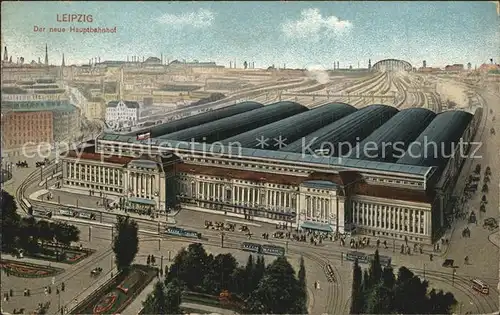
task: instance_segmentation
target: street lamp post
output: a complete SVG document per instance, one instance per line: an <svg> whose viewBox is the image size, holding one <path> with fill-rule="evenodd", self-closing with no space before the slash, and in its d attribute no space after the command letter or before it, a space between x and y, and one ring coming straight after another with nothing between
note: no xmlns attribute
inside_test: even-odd
<svg viewBox="0 0 500 315"><path fill-rule="evenodd" d="M89 225L88 230L88 235L89 233L88 239L90 243L91 241L91 236L92 230L92 226Z"/></svg>
<svg viewBox="0 0 500 315"><path fill-rule="evenodd" d="M454 267L453 266L452 275L452 286L454 286L454 281L456 272L456 268Z"/></svg>

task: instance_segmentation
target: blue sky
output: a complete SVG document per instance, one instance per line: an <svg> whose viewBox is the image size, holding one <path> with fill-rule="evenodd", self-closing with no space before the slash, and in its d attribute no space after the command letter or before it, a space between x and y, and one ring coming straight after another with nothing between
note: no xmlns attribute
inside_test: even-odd
<svg viewBox="0 0 500 315"><path fill-rule="evenodd" d="M228 66L231 59L241 65L243 60L254 61L257 67L266 67L272 64L300 68L316 64L330 69L337 59L341 66L366 66L370 57L372 62L387 58L405 59L420 67L423 59L431 66L471 62L478 65L492 58L500 59L500 19L492 2L315 2L282 1L268 2L77 2L2 2L2 45L8 45L9 55L25 57L28 61L44 57L45 42L49 44L49 58L51 63L60 64L63 52L68 63L88 62L89 58L99 57L103 60L126 60L126 55L159 56L162 52L167 59L214 61ZM33 32L34 25L47 28L54 27L117 27L117 34L97 34ZM56 15L67 13L92 14L94 23L57 23Z"/></svg>

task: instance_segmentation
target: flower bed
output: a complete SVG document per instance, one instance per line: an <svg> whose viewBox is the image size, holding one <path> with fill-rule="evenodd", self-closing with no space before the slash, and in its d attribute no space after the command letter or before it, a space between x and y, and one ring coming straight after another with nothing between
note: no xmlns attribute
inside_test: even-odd
<svg viewBox="0 0 500 315"><path fill-rule="evenodd" d="M124 310L145 287L157 276L157 269L147 266L137 265L133 265L128 275L119 274L105 284L76 306L70 313L73 314L117 314Z"/></svg>
<svg viewBox="0 0 500 315"><path fill-rule="evenodd" d="M6 272L10 275L18 277L29 278L33 278L52 277L65 271L62 269L49 266L40 265L29 263L17 261L7 260L2 259L0 262L0 267Z"/></svg>

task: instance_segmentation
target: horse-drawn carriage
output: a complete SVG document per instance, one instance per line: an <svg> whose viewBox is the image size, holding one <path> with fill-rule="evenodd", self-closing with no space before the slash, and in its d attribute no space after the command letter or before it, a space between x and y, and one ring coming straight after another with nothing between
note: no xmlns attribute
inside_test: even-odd
<svg viewBox="0 0 500 315"><path fill-rule="evenodd" d="M93 269L90 273L91 276L98 276L102 273L103 269L101 267L97 267Z"/></svg>
<svg viewBox="0 0 500 315"><path fill-rule="evenodd" d="M16 163L16 167L21 168L28 168L29 166L26 160L24 161L19 161Z"/></svg>

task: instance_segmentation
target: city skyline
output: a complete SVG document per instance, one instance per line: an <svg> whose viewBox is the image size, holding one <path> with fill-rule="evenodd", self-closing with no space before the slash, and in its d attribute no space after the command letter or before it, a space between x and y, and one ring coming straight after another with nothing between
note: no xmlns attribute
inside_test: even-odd
<svg viewBox="0 0 500 315"><path fill-rule="evenodd" d="M334 61L339 61L341 67L367 67L369 58L373 63L382 59L393 58L406 60L419 68L425 59L428 66L440 67L455 63L479 65L500 58L500 26L495 4L491 2L402 2L398 3L382 2L249 2L143 3L139 2L119 3L114 2L92 3L49 2L29 3L18 2L2 3L2 45L6 45L13 61L22 56L28 62L45 56L45 42L49 47L50 64L60 65L64 53L67 64L87 63L90 58L99 57L103 60L126 60L128 56L148 57L163 54L164 60L213 61L226 66L233 60L240 68L244 60L255 63L260 69L274 64L278 67L299 68L318 66L333 68ZM83 27L117 28L117 32L104 34L60 33L48 32L49 27ZM92 15L92 22L59 22L64 14ZM45 27L47 32L34 32L34 26Z"/></svg>

